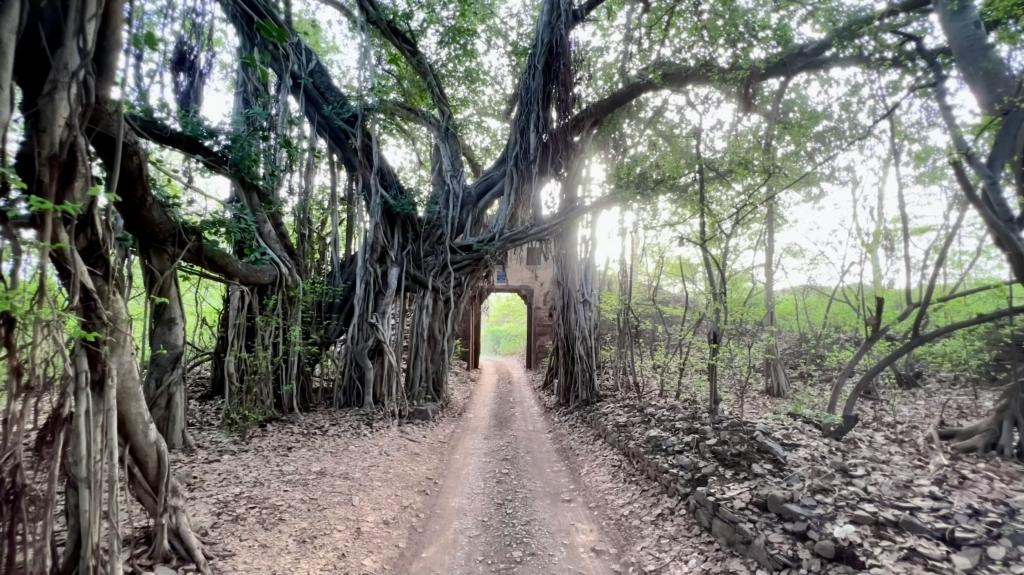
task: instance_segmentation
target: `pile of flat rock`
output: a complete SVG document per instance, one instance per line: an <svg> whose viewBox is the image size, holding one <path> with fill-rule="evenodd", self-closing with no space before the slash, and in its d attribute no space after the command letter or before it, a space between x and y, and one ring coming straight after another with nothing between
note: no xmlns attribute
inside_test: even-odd
<svg viewBox="0 0 1024 575"><path fill-rule="evenodd" d="M1024 573L1024 475L1016 465L968 457L949 462L943 469L929 468L929 460L866 428L837 443L789 421L746 421L724 418L712 425L701 406L675 402L637 402L609 397L584 415L589 425L671 495L681 498L695 522L715 537L721 545L751 559L767 572L902 573Z"/></svg>

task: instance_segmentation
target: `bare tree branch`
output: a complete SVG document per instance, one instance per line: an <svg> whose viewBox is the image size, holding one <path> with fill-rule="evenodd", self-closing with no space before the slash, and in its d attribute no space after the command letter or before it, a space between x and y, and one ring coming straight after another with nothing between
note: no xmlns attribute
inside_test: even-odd
<svg viewBox="0 0 1024 575"><path fill-rule="evenodd" d="M906 0L852 19L834 29L819 40L800 44L754 62L724 66L714 62L705 62L694 65L686 65L670 62L656 63L617 91L583 109L570 120L568 130L570 134L579 133L597 124L611 114L643 95L665 89L677 90L685 87L753 83L806 73L845 67L860 67L883 64L900 64L905 60L901 57L879 59L863 55L829 55L838 44L859 38L875 25L900 15L920 13L929 7L931 0Z"/></svg>
<svg viewBox="0 0 1024 575"><path fill-rule="evenodd" d="M595 10L603 4L607 0L586 0L585 2L574 9L572 14L573 18L573 26L577 25L582 22Z"/></svg>
<svg viewBox="0 0 1024 575"><path fill-rule="evenodd" d="M428 129L435 137L439 137L442 129L440 120L428 111L416 107L400 101L390 100L380 101L379 110L388 111L399 117ZM479 179L483 173L483 168L472 148L456 133L462 154L475 178Z"/></svg>
<svg viewBox="0 0 1024 575"><path fill-rule="evenodd" d="M384 38L398 51L425 83L433 103L439 114L443 126L449 124L453 118L449 100L436 71L409 33L402 30L395 21L385 16L382 9L376 0L356 0L359 8L366 18L368 23L378 29Z"/></svg>
<svg viewBox="0 0 1024 575"><path fill-rule="evenodd" d="M122 133L112 102L99 100L90 116L89 127L92 146L109 170L119 160L120 174L115 192L119 198L113 204L123 216L125 229L143 243L168 249L175 255L183 253L183 261L238 282L254 285L268 285L278 280L278 269L273 265L256 265L243 262L206 241L201 231L173 218L151 192L149 187L148 164L145 153L134 131L124 129L121 153L119 158L116 149L117 138Z"/></svg>

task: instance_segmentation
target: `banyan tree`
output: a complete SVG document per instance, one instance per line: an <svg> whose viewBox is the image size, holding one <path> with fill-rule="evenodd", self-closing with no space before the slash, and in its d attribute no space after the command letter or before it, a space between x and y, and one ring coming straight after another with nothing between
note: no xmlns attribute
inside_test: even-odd
<svg viewBox="0 0 1024 575"><path fill-rule="evenodd" d="M957 134L958 176L1023 281L1024 240L1001 187L1012 173L1020 190L1021 115L1007 64L987 40L972 1L906 0L880 9L837 2L819 15L797 3L756 11L719 37L697 41L702 25L749 8L667 0L536 0L510 6L501 0L451 3L430 10L413 1L319 0L348 25L340 63L320 52L337 40L299 16L297 0L0 0L0 217L6 294L0 324L6 370L0 473L0 571L7 573L120 573L123 519L117 494L129 492L152 519L147 554L157 562L175 554L207 573L206 551L190 525L187 507L167 452L190 444L185 422L186 333L179 273L224 285L212 363L212 389L235 421L303 410L326 397L333 406L384 410L399 416L425 401L442 403L463 300L491 278L492 266L507 250L542 241L554 247L559 265L553 376L562 402L585 405L597 400L592 251L579 257L579 221L615 198L578 194L581 163L603 154L610 133L628 148L644 146L653 96L704 89L729 91L748 113L762 114L778 84L840 68L903 70L907 75L960 71L984 113L1002 120L987 163ZM135 259L143 273L145 341L138 343L129 307ZM231 85L229 121L217 124L205 116L214 82ZM806 29L767 34L787 18L808 19ZM922 44L936 10L942 47ZM198 214L181 196L209 198L215 212ZM983 429L1006 428L1005 417Z"/></svg>

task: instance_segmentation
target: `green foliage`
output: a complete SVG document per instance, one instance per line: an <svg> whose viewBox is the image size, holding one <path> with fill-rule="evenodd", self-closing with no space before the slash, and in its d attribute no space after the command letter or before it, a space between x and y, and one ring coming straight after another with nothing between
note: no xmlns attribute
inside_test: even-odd
<svg viewBox="0 0 1024 575"><path fill-rule="evenodd" d="M60 204L55 204L38 196L27 196L27 199L30 212L48 212L53 211L74 216L81 214L83 207L83 203L71 202L67 202Z"/></svg>
<svg viewBox="0 0 1024 575"><path fill-rule="evenodd" d="M95 185L88 190L87 194L92 197L98 197L106 199L110 201L116 202L122 200L116 193L110 192L105 192L103 185Z"/></svg>
<svg viewBox="0 0 1024 575"><path fill-rule="evenodd" d="M73 339L77 339L88 342L97 342L101 336L101 334L94 332L87 332L76 326L72 330L70 336Z"/></svg>
<svg viewBox="0 0 1024 575"><path fill-rule="evenodd" d="M218 247L230 246L236 251L241 251L244 255L244 260L250 263L258 264L267 263L271 260L270 253L265 245L259 242L254 219L251 212L243 205L231 203L227 205L225 211L216 212L209 217L200 221L199 225L206 235L213 246Z"/></svg>
<svg viewBox="0 0 1024 575"><path fill-rule="evenodd" d="M417 215L415 200L406 196L396 196L398 197L387 196L387 202L393 213L397 214L413 216Z"/></svg>
<svg viewBox="0 0 1024 575"><path fill-rule="evenodd" d="M157 35L154 30L148 29L141 33L136 33L132 35L132 46L137 50L141 50L144 48L155 51L159 49L160 39Z"/></svg>
<svg viewBox="0 0 1024 575"><path fill-rule="evenodd" d="M270 41L278 43L285 43L288 39L288 31L278 26L270 20L261 20L256 22L256 28L260 35Z"/></svg>
<svg viewBox="0 0 1024 575"><path fill-rule="evenodd" d="M822 348L815 350L824 366L839 368L852 357L858 343L866 334L863 308L858 290L850 286L838 291L829 307L830 290L814 286L802 286L777 292L776 318L780 329L785 333L814 333L824 344ZM918 350L914 356L932 368L953 373L971 373L989 361L987 350L991 343L986 335L994 330L1003 331L1008 329L1008 320L999 325L988 325L955 332ZM932 306L925 331L929 331L1005 307L1010 295L1008 286L997 288ZM885 288L878 294L887 301L882 320L884 326L892 322L903 312L903 292L897 289ZM874 348L873 355L880 356L894 349L894 342L882 341ZM866 285L864 292L864 301L868 302L867 314L872 315L875 293ZM904 322L892 330L895 335L911 328L916 311ZM966 288L995 284L998 280L977 279ZM1018 285L1013 294L1018 302L1024 296L1024 292ZM942 286L937 286L936 297L943 294ZM868 358L863 364L871 364Z"/></svg>
<svg viewBox="0 0 1024 575"><path fill-rule="evenodd" d="M994 30L1000 41L1013 45L1019 46L1024 35L1024 0L988 0L980 4L980 12L983 20L992 23L986 28Z"/></svg>
<svg viewBox="0 0 1024 575"><path fill-rule="evenodd" d="M516 294L495 293L488 298L482 313L481 342L481 352L485 355L493 355L504 356L515 355L525 351L527 336L527 309L521 298Z"/></svg>
<svg viewBox="0 0 1024 575"><path fill-rule="evenodd" d="M190 342L189 348L195 350L212 350L215 345L224 289L222 284L187 273L179 272L178 279L185 322L186 339ZM167 305L171 303L166 297L150 296L147 303L140 261L136 258L130 271L132 283L127 304L129 316L132 318L134 342L138 356L146 367L145 359L150 355L145 338L148 333L148 327L144 322L147 313L146 309L148 305ZM158 349L152 353L159 353Z"/></svg>
<svg viewBox="0 0 1024 575"><path fill-rule="evenodd" d="M0 181L6 181L14 188L23 190L27 189L27 186L20 178L12 168L8 168L0 167Z"/></svg>
<svg viewBox="0 0 1024 575"><path fill-rule="evenodd" d="M461 339L456 338L454 342L450 361L453 365L455 361L460 359L465 350L462 344Z"/></svg>
<svg viewBox="0 0 1024 575"><path fill-rule="evenodd" d="M765 153L766 119L779 79L750 83L756 72L776 63L767 56L811 44L837 25L877 9L867 2L807 4L794 2L630 2L606 1L573 38L579 110L636 81L665 79L674 70L659 65L674 59L682 72L703 78L683 90L649 94L602 120L594 153L607 180L593 185L593 195L614 191L630 201L622 208L639 222L629 241L633 250L628 329L636 334L641 371L661 377L681 366L682 347L694 350L683 384L696 386L709 356L704 332L687 329L713 306L699 248L709 251L723 278L721 311L724 335L718 365L726 379L746 372L751 349L777 339L783 354L816 341L805 361L830 368L843 366L866 334L864 319L875 295L886 297L885 324L900 313L901 291L888 287L875 294L870 280L849 276L831 303L829 281L839 274L832 269L816 279L776 278L778 333L763 328L763 218L766 201L778 199L778 228L792 232L787 218L804 209L821 209L820 201L844 183L844 168L872 169L886 153L884 138L853 146L874 119L921 78L904 70L843 68L795 75L783 101L771 156ZM125 98L130 109L159 113L174 127L226 155L240 180L257 183L268 192L265 208L282 213L296 205L309 134L303 115L280 92L269 52L257 49L234 59L219 58L209 77L208 90L222 96L247 82L267 89L235 116L206 123L211 107L192 117L169 102L167 55L176 35L196 36L181 3L143 1L134 9ZM430 3L395 0L380 6L384 16L415 39L450 99L453 129L482 162L499 158L507 143L508 117L535 26L539 3L466 0ZM387 197L386 210L404 216L436 216L440 197L430 191L432 139L428 129L392 115L381 102L396 101L433 113L433 102L423 79L374 27L368 27L369 62L352 56L365 31L324 6L297 3L293 33L269 19L254 22L263 46L304 39L329 66L338 89L349 96L320 110L335 127L357 109L410 194ZM189 191L214 179L199 161L150 146L150 161L164 171L152 174L153 194L177 222L199 230L210 244L253 264L269 264L272 255L258 237L254 218L241 201L210 208ZM919 196L948 184L947 149L934 134L934 109L922 89L899 107L897 135L904 143L905 182ZM319 179L301 225L290 226L310 273L301 295L303 327L316 325L315 302L329 293L312 252L327 243L323 153L314 157ZM918 351L916 359L946 371L970 372L986 361L985 346L1009 333L1009 323L959 332ZM889 25L923 30L928 20L905 14L859 39L850 28L833 38L824 57L871 61L902 60L906 49L891 36ZM212 349L224 287L189 274L179 274L189 339L197 349ZM526 311L516 295L504 294L490 298L482 332L483 352L504 355L522 351L526 341ZM1019 63L1022 0L989 0L980 4L984 20L998 23L992 36ZM929 330L1007 305L1005 288L950 302L930 311ZM892 286L901 237L891 210L865 250L887 264L885 285ZM599 310L604 337L614 333L620 304L616 273L605 274ZM78 216L85 206L25 196L5 205L12 215L26 211ZM140 349L146 307L171 303L162 297L147 301L136 266L129 304ZM227 54L238 41L220 14L210 31L213 47ZM913 217L909 232L915 246L926 245L941 225ZM0 293L0 309L25 313L29 294L25 283L14 293ZM795 267L815 257L781 244L782 267ZM286 344L292 348L309 345L296 325L287 324ZM705 168L707 199L697 206L697 161ZM0 181L18 190L27 187L11 169L2 168ZM101 202L119 202L119 196L96 185L87 194ZM933 252L915 256L913 276L924 275ZM256 373L269 370L265 356L241 357ZM241 409L230 417L240 426L265 415ZM282 317L269 314L256 320L268 328L281 328ZM697 238L698 207L707 221L706 237ZM492 258L495 246L480 242L471 249ZM884 341L872 355L887 353L895 344ZM656 274L654 260L667 257L669 264ZM612 351L606 339L604 364L612 365ZM65 335L86 339L91 335L69 329ZM314 231L299 245L303 225ZM839 257L823 246L832 267ZM700 159L694 144L702 136ZM847 224L833 220L833 232Z"/></svg>

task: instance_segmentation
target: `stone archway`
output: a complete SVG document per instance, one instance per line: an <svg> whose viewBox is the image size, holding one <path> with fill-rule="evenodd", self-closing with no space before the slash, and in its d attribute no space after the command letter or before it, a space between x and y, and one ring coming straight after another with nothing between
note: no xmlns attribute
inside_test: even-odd
<svg viewBox="0 0 1024 575"><path fill-rule="evenodd" d="M460 340L462 344L462 360L466 362L469 369L478 369L481 350L482 306L487 297L494 293L513 293L518 294L525 304L527 312L527 335L525 361L526 369L535 369L539 358L539 351L535 343L535 321L534 288L527 286L493 286L472 296L464 309L460 329Z"/></svg>
<svg viewBox="0 0 1024 575"><path fill-rule="evenodd" d="M501 266L501 270L496 276L494 283L467 298L458 329L462 352L460 356L470 370L478 368L481 348L481 314L483 302L493 293L517 293L523 300L527 309L527 338L525 363L527 369L539 368L552 336L552 319L549 313L551 283L553 279L552 262L536 247L514 250L508 254L507 263Z"/></svg>

